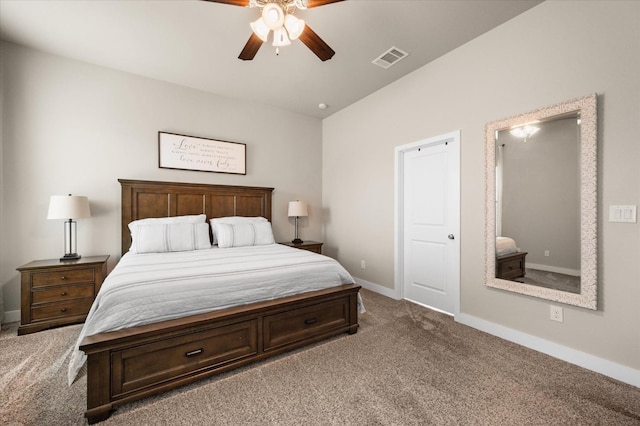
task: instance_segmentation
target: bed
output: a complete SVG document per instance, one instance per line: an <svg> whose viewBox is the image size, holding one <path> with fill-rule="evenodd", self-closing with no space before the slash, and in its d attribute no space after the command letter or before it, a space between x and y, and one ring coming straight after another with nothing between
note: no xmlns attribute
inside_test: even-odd
<svg viewBox="0 0 640 426"><path fill-rule="evenodd" d="M85 416L90 424L104 420L119 406L144 397L169 390L191 382L343 333L357 333L359 287L343 277L340 283L316 285L322 280L322 271L306 279L301 294L279 287L279 277L274 278L270 292L263 300L250 303L222 302L222 307L210 311L202 306L187 315L106 331L90 332L81 338L79 348L86 356L87 380L87 408ZM129 252L131 240L128 224L141 219L205 214L207 219L235 216L271 218L271 188L124 180L119 180L122 190L122 254ZM300 257L302 263L308 262L320 271L330 259L305 251L274 244L274 246L238 248L240 255L259 263L270 257L286 263L291 256ZM143 257L125 254L109 281L128 280L121 270L128 269L135 271ZM163 267L169 270L186 269L181 265L171 269L162 254L145 256L143 263L156 263L156 280L162 281ZM236 248L217 249L201 250L194 256L204 257L225 251L223 256L231 256ZM131 307L126 311L126 297L119 300L128 316L135 316ZM185 253L179 257L181 262L192 262L191 254ZM108 281L100 291L106 295L113 288ZM234 262L224 258L210 261L226 265ZM225 275L228 271L215 278L225 288ZM152 298L154 303L162 298L159 290ZM173 284L172 272L168 272L166 283ZM233 285L243 282L238 278ZM204 276L204 272L198 271L198 276ZM192 300L202 300L199 295Z"/></svg>

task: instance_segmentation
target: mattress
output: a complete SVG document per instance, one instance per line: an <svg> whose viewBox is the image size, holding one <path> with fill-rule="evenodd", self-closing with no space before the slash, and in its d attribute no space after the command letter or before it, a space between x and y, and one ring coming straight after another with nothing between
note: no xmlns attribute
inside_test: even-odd
<svg viewBox="0 0 640 426"><path fill-rule="evenodd" d="M213 247L209 249L181 252L142 254L126 253L105 280L89 312L83 328L72 351L68 374L69 385L73 382L86 360L86 355L78 348L84 337L104 332L111 331L262 301L353 283L354 279L337 261L326 256L278 244L271 245L225 248ZM359 296L358 308L361 313L365 310Z"/></svg>

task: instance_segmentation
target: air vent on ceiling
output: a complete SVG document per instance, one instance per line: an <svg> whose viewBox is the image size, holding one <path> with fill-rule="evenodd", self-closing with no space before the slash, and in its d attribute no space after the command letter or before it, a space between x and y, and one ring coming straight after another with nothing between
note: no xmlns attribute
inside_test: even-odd
<svg viewBox="0 0 640 426"><path fill-rule="evenodd" d="M409 55L408 53L401 50L394 46L377 58L372 61L372 63L386 69L393 65L402 59Z"/></svg>

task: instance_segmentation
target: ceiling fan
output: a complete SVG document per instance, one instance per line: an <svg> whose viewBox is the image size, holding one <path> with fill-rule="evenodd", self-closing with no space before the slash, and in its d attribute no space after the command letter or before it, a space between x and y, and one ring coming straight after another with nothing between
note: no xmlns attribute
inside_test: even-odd
<svg viewBox="0 0 640 426"><path fill-rule="evenodd" d="M277 53L279 47L290 44L290 40L299 39L317 56L323 61L331 59L336 52L314 32L303 20L296 18L293 14L296 9L304 9L317 7L332 3L340 2L345 0L202 0L206 1L244 7L259 7L262 11L262 16L257 20L250 23L253 32L240 54L238 58L242 60L252 60L264 42L266 42L270 31L273 31L273 42Z"/></svg>

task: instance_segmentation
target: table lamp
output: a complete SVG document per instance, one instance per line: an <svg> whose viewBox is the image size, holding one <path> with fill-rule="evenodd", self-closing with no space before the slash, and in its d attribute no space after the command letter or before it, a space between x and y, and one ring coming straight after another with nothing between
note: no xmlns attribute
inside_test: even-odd
<svg viewBox="0 0 640 426"><path fill-rule="evenodd" d="M47 219L65 219L64 225L65 247L65 255L59 259L62 261L79 260L81 257L77 252L77 222L72 219L86 218L90 217L90 210L88 198L84 196L73 196L70 194L61 196L57 195L51 196Z"/></svg>
<svg viewBox="0 0 640 426"><path fill-rule="evenodd" d="M290 201L288 207L288 217L295 217L295 238L292 243L297 244L301 244L304 242L298 237L298 232L299 218L308 216L308 212L306 203L301 201Z"/></svg>

